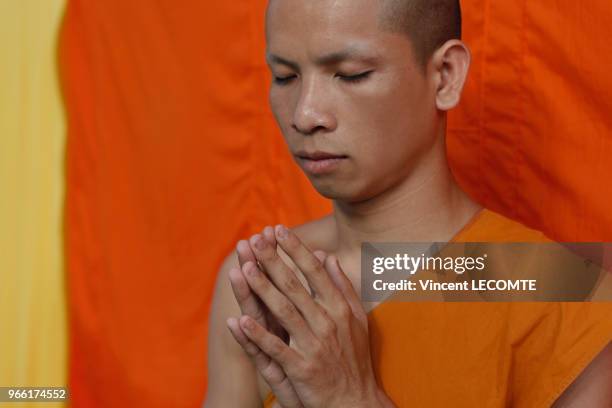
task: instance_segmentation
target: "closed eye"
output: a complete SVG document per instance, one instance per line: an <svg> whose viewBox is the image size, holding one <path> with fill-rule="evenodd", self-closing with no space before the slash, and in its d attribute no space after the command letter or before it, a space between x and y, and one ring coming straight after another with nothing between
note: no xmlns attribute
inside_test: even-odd
<svg viewBox="0 0 612 408"><path fill-rule="evenodd" d="M368 78L373 71L368 71L354 75L335 74L336 76L345 82L353 83L357 83L362 81ZM280 85L285 85L289 84L292 80L296 78L296 75L289 75L291 76L279 77L274 77L273 79L275 84Z"/></svg>
<svg viewBox="0 0 612 408"><path fill-rule="evenodd" d="M292 81L296 76L297 75L289 75L291 76L279 77L274 76L274 83L278 85L285 85Z"/></svg>
<svg viewBox="0 0 612 408"><path fill-rule="evenodd" d="M352 83L356 83L364 80L368 78L373 71L367 71L362 73L354 75L349 75L339 74L335 75L340 78L343 81Z"/></svg>

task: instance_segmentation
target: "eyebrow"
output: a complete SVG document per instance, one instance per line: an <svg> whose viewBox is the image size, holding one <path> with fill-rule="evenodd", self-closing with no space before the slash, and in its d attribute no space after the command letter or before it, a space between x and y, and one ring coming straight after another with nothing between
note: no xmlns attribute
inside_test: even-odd
<svg viewBox="0 0 612 408"><path fill-rule="evenodd" d="M365 55L353 49L347 49L342 51L334 52L320 56L315 59L315 64L321 66L329 66L336 65L347 60L355 59L365 61L375 61L376 57ZM274 63L284 65L289 67L296 71L299 71L299 65L295 62L281 57L271 53L266 53L266 60L270 63Z"/></svg>

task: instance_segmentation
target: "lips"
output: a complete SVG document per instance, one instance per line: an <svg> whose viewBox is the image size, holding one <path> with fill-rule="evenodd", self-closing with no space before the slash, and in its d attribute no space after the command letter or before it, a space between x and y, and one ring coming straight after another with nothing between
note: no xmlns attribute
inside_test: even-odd
<svg viewBox="0 0 612 408"><path fill-rule="evenodd" d="M309 160L314 161L324 160L337 159L342 159L348 157L345 155L336 154L320 151L308 152L304 151L296 152L296 156L301 159Z"/></svg>
<svg viewBox="0 0 612 408"><path fill-rule="evenodd" d="M301 163L305 171L313 175L321 175L333 172L348 156L319 151L311 152L306 152L303 151L296 153L296 156Z"/></svg>

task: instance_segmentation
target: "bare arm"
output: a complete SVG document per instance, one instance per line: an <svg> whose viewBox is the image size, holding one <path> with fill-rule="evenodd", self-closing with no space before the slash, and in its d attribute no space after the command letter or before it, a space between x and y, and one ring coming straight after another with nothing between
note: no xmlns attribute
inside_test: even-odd
<svg viewBox="0 0 612 408"><path fill-rule="evenodd" d="M233 252L223 263L218 274L209 321L208 344L208 390L204 408L249 407L261 407L261 400L255 368L246 354L233 338L227 327L226 320L230 317L240 316L241 312L233 294L228 277L228 273L231 268L238 265L238 258Z"/></svg>

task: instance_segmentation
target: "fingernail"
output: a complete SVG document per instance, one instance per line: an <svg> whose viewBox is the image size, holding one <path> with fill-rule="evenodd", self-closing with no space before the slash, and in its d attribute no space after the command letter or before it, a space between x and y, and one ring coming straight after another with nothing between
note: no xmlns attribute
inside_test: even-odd
<svg viewBox="0 0 612 408"><path fill-rule="evenodd" d="M280 240L281 239L286 239L288 236L288 230L283 225L279 225L277 228L277 234Z"/></svg>
<svg viewBox="0 0 612 408"><path fill-rule="evenodd" d="M259 270L256 265L252 264L254 263L248 262L250 263L246 264L246 272L249 276L253 277L257 277L259 274Z"/></svg>
<svg viewBox="0 0 612 408"><path fill-rule="evenodd" d="M233 283L240 279L240 273L241 275L239 268L235 267L233 267L229 270L228 275L229 281Z"/></svg>
<svg viewBox="0 0 612 408"><path fill-rule="evenodd" d="M254 324L252 320L249 318L248 318L243 321L243 327L248 330L252 330L254 328Z"/></svg>
<svg viewBox="0 0 612 408"><path fill-rule="evenodd" d="M248 242L245 240L239 240L236 246L237 251L244 251L245 248L247 247L248 247ZM245 246L246 244L246 247Z"/></svg>
<svg viewBox="0 0 612 408"><path fill-rule="evenodd" d="M266 242L265 241L260 235L256 235L251 241L255 248L260 251L264 250L266 246Z"/></svg>

